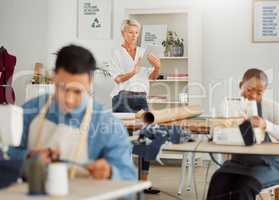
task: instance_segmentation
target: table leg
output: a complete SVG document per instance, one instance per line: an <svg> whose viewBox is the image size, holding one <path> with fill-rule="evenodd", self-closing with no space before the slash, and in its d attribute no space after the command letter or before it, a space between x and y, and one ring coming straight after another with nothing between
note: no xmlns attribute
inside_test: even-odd
<svg viewBox="0 0 279 200"><path fill-rule="evenodd" d="M141 180L142 174L142 157L140 156L138 156L138 180ZM140 192L138 192L136 196L137 196L136 199L139 200L144 200L144 192L142 191Z"/></svg>
<svg viewBox="0 0 279 200"><path fill-rule="evenodd" d="M188 174L187 189L186 187L187 191L192 191L193 175L193 167L195 167L195 165L194 161L195 157L194 153L190 152L188 154L189 167L188 165Z"/></svg>
<svg viewBox="0 0 279 200"><path fill-rule="evenodd" d="M181 195L182 193L183 188L185 183L186 170L187 164L187 157L188 153L184 153L183 156L181 167L181 175L180 182L178 190L178 195Z"/></svg>
<svg viewBox="0 0 279 200"><path fill-rule="evenodd" d="M142 174L142 157L140 156L138 156L138 180L141 180Z"/></svg>
<svg viewBox="0 0 279 200"><path fill-rule="evenodd" d="M137 200L144 200L144 192L138 192L137 195Z"/></svg>

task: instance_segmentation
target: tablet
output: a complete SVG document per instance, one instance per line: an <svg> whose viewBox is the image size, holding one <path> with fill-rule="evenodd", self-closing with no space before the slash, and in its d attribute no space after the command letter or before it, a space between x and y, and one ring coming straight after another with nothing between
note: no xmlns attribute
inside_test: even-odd
<svg viewBox="0 0 279 200"><path fill-rule="evenodd" d="M148 55L153 51L151 51L152 49L151 48L147 48L144 53L143 58L142 56L141 66L144 67L151 67L153 66L149 63L148 59Z"/></svg>
<svg viewBox="0 0 279 200"><path fill-rule="evenodd" d="M145 47L144 46L145 50L144 54L142 58L141 66L146 67L154 67L149 63L148 59L148 55L150 54L154 54L153 55L159 58L163 56L163 53L164 49L160 46L153 46L149 45Z"/></svg>

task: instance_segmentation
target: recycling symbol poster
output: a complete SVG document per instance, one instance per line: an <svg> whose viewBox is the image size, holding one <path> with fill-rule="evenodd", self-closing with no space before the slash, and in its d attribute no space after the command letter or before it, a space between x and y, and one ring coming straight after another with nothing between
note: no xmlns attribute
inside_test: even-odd
<svg viewBox="0 0 279 200"><path fill-rule="evenodd" d="M100 39L111 39L111 28L112 0L78 0L78 31L77 35L79 39L93 40Z"/></svg>

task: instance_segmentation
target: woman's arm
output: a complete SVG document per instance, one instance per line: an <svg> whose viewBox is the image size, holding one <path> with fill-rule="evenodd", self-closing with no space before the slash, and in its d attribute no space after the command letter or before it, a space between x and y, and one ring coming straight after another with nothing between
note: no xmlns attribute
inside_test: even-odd
<svg viewBox="0 0 279 200"><path fill-rule="evenodd" d="M263 109L267 110L266 111L266 119L264 119L265 123L265 131L271 135L274 138L278 141L279 141L279 104L275 102L267 100L264 100L263 103Z"/></svg>
<svg viewBox="0 0 279 200"><path fill-rule="evenodd" d="M267 120L266 121L266 131L273 137L278 141L279 141L279 125L273 123Z"/></svg>
<svg viewBox="0 0 279 200"><path fill-rule="evenodd" d="M267 100L263 100L262 103L265 119L258 117L254 117L252 120L252 124L256 126L254 127L259 127L263 129L271 136L278 141L279 141L279 104L275 102Z"/></svg>
<svg viewBox="0 0 279 200"><path fill-rule="evenodd" d="M278 141L279 141L279 104L275 102L266 100L265 103L267 107L268 115L266 120L265 118L266 126L266 131L274 138Z"/></svg>
<svg viewBox="0 0 279 200"><path fill-rule="evenodd" d="M125 74L121 74L117 76L114 80L117 84L125 82L132 78L136 73L135 70L133 70Z"/></svg>
<svg viewBox="0 0 279 200"><path fill-rule="evenodd" d="M115 77L114 80L117 84L122 83L129 80L130 79L136 74L139 72L140 68L140 66L141 58L139 58L137 62L130 71L124 74L121 74Z"/></svg>
<svg viewBox="0 0 279 200"><path fill-rule="evenodd" d="M150 63L154 68L151 74L149 75L149 79L152 80L156 80L159 75L160 71L160 59L155 56L151 54L149 55L148 56L148 60Z"/></svg>

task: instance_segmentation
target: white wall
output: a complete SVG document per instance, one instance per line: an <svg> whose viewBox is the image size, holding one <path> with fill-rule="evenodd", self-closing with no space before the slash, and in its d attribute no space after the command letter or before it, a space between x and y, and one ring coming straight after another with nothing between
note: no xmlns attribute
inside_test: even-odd
<svg viewBox="0 0 279 200"><path fill-rule="evenodd" d="M120 26L123 19L126 18L126 9L149 8L163 8L176 7L174 8L186 7L192 4L192 0L184 0L186 1L176 0L171 1L167 0L158 0L154 1L144 0L140 1L122 0L113 0L113 25L112 29L113 33L113 39L109 40L81 40L76 37L77 24L77 0L49 0L49 4L48 11L49 9L48 22L48 65L52 67L55 57L50 54L54 52L63 45L70 43L78 43L90 49L95 55L99 62L108 61L111 57L112 49L119 47L122 41L122 37L120 31ZM99 75L94 77L96 78L94 85L95 89L96 99L101 102L107 107L111 107L110 93L114 82Z"/></svg>
<svg viewBox="0 0 279 200"><path fill-rule="evenodd" d="M251 20L252 0L158 0L154 1L146 0L137 1L127 0L114 0L113 13L113 39L109 40L90 41L88 40L78 40L76 36L77 8L77 0L26 0L22 1L10 0L0 0L0 23L1 27L0 38L0 43L8 47L18 57L17 72L26 69L33 69L33 64L38 61L42 61L51 69L55 58L51 53L55 52L63 45L70 43L77 43L90 48L100 62L110 59L111 50L121 44L121 37L119 29L121 21L125 16L125 8L156 8L185 7L190 6L194 7L197 12L194 13L197 24L200 18L203 18L203 24L201 28L195 30L197 35L202 34L201 40L194 43L198 48L194 49L192 58L198 60L203 69L194 73L201 73L204 85L207 90L207 95L209 95L209 83L221 82L214 91L212 101L205 100L204 106L206 110L211 106L210 102L219 102L221 98L229 93L228 84L229 80L233 80L232 94L237 95L238 91L236 78L238 80L247 67L254 66L270 70L274 77L274 85L278 85L278 71L279 58L278 53L279 47L279 43L267 44L256 44L251 42ZM95 85L97 99L109 107L110 103L109 93L112 87L113 82L98 75ZM22 102L24 98L24 87L21 81L16 81L16 92L18 102ZM279 100L278 92L275 89L273 92L276 99Z"/></svg>
<svg viewBox="0 0 279 200"><path fill-rule="evenodd" d="M16 102L20 104L24 102L25 94L25 84L31 80L32 74L28 76L27 74L31 72L27 70L33 69L35 62L41 62L46 63L46 50L47 16L48 12L47 7L47 1L43 0L26 0L22 1L16 0L0 0L0 45L5 46L8 51L17 57L17 62L14 77L14 86L16 94Z"/></svg>
<svg viewBox="0 0 279 200"><path fill-rule="evenodd" d="M269 96L273 95L277 101L278 99L278 90L276 86L278 86L279 64L279 43L264 44L252 43L252 0L206 0L204 6L203 59L204 81L205 87L210 88L209 84L218 82L213 94L211 102L206 101L205 105L208 107L212 101L215 105L219 105L220 101L224 95L238 95L239 91L238 86L238 81L241 77L246 69L250 67L258 67L265 70L268 70L269 74L273 79L273 91L269 91ZM232 87L229 86L231 79L234 84Z"/></svg>

